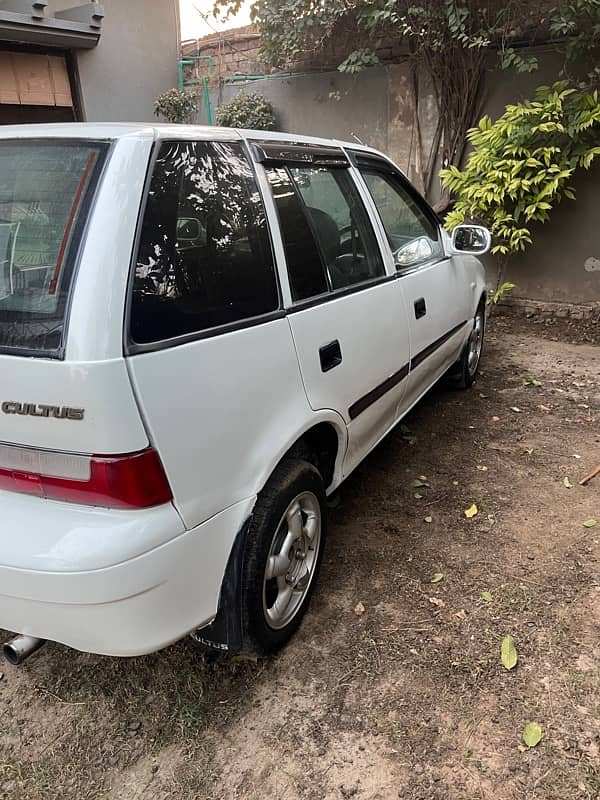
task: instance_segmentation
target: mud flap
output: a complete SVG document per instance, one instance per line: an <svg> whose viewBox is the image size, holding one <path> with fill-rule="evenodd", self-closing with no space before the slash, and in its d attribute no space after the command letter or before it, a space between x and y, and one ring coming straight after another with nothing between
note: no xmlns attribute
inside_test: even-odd
<svg viewBox="0 0 600 800"><path fill-rule="evenodd" d="M190 634L193 640L207 649L224 653L235 654L240 652L243 648L243 635L241 597L241 580L247 534L251 519L251 516L246 521L238 533L228 561L221 589L216 617L209 625L198 629Z"/></svg>

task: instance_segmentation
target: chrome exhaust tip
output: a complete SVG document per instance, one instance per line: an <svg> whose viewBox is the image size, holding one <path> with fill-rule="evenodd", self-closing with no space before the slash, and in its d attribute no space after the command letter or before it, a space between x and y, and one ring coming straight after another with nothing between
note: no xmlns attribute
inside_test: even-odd
<svg viewBox="0 0 600 800"><path fill-rule="evenodd" d="M24 635L20 635L7 642L3 646L3 654L5 659L11 664L15 666L22 664L26 659L37 651L44 645L46 640Z"/></svg>

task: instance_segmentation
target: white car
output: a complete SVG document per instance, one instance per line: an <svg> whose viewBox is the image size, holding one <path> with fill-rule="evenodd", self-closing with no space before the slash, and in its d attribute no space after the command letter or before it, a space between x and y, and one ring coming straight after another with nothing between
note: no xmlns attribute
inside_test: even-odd
<svg viewBox="0 0 600 800"><path fill-rule="evenodd" d="M485 274L478 259L490 246L486 229L461 225L450 238L429 206L387 157L361 145L283 134L185 126L71 124L0 127L0 590L0 627L21 635L4 646L5 655L16 664L48 639L94 653L129 656L156 651L190 633L201 642L219 649L271 652L285 644L300 623L315 584L326 534L326 499L440 377L449 371L464 388L475 379L482 349L485 314Z"/></svg>

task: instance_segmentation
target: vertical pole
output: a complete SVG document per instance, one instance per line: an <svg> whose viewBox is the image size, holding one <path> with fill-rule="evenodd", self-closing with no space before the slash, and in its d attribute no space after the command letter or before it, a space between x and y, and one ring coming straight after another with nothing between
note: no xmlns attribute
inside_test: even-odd
<svg viewBox="0 0 600 800"><path fill-rule="evenodd" d="M213 125L213 120L212 109L209 92L208 83L208 77L202 77L204 100L206 109L207 119L208 125Z"/></svg>

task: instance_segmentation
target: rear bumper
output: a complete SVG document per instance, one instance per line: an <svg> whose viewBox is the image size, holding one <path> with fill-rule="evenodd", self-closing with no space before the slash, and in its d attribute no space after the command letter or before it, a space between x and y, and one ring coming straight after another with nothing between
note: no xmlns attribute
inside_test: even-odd
<svg viewBox="0 0 600 800"><path fill-rule="evenodd" d="M211 621L217 610L221 585L230 551L237 533L252 510L256 498L250 498L225 510L191 531L177 533L167 541L145 552L96 569L68 570L68 560L57 562L55 549L46 557L47 569L43 569L44 557L36 552L36 569L0 565L0 628L62 643L78 650L113 656L135 656L155 651L172 643L191 631ZM106 560L106 552L101 548L102 531L98 529L98 510L89 512L95 523L94 550L99 564ZM74 544L82 533L81 528L74 528L62 538L69 541L70 552L77 552ZM139 523L152 540L148 527L150 516L143 514ZM106 539L113 541L113 532L106 530ZM173 523L182 525L174 511ZM130 518L127 522L133 533L134 521ZM6 495L0 492L0 509ZM0 537L0 563L2 559L2 537ZM12 535L3 525L5 535ZM87 540L83 530L82 545ZM21 539L27 539L26 528Z"/></svg>

